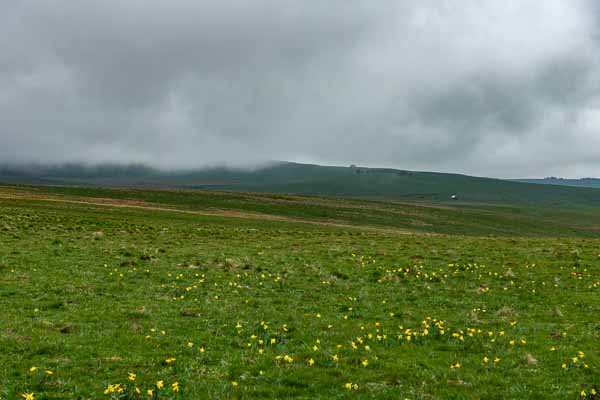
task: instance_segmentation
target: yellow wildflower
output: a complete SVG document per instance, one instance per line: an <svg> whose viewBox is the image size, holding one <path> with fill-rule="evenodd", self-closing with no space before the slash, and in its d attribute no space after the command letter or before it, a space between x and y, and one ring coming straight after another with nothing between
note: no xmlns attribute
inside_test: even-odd
<svg viewBox="0 0 600 400"><path fill-rule="evenodd" d="M292 363L293 362L293 358L292 357L288 355L284 355L283 359L285 359L283 360L289 363Z"/></svg>

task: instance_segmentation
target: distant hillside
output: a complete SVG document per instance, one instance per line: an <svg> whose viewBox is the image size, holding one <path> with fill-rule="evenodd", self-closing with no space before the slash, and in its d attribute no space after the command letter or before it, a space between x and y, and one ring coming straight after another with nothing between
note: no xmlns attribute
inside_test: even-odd
<svg viewBox="0 0 600 400"><path fill-rule="evenodd" d="M322 166L318 165L279 162L263 168L252 170L221 168L211 168L200 170L166 172L140 165L126 166L104 165L91 167L79 165L11 167L0 167L0 182L54 185L70 185L176 187L282 193L375 199L416 200L439 202L543 203L549 205L574 206L600 206L600 189L538 184L443 173L421 172L379 168ZM455 194L458 200L450 199Z"/></svg>
<svg viewBox="0 0 600 400"><path fill-rule="evenodd" d="M600 178L591 178L569 179L553 177L549 177L542 179L521 179L515 180L519 182L542 184L547 184L567 186L585 187L596 188L600 188Z"/></svg>

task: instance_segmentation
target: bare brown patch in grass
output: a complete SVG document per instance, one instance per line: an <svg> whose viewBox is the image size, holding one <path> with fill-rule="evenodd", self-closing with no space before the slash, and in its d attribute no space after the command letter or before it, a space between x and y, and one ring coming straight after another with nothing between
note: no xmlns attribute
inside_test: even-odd
<svg viewBox="0 0 600 400"><path fill-rule="evenodd" d="M531 354L527 354L525 358L527 362L528 365L536 365L538 361L538 360L534 358Z"/></svg>

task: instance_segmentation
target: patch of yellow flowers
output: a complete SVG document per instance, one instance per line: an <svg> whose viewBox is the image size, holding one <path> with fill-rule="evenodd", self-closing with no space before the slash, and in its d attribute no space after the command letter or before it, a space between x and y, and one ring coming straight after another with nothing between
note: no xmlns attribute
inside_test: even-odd
<svg viewBox="0 0 600 400"><path fill-rule="evenodd" d="M104 391L104 395L109 395L114 399L121 398L122 394L128 396L127 398L138 398L137 396L142 394L142 390L136 385L131 386L126 384L117 383L115 384L109 384ZM145 393L149 396L157 399L166 394L165 383L162 379L155 382L153 387L146 389ZM180 383L176 381L170 385L170 391L173 393L178 393L181 388ZM133 383L137 378L137 374L130 372L128 374L127 380ZM31 398L24 398L27 400L34 400L32 396Z"/></svg>

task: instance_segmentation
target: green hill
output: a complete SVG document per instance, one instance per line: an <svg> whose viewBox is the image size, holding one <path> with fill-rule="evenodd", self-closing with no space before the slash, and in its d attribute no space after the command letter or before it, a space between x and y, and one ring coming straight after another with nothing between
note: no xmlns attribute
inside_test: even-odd
<svg viewBox="0 0 600 400"><path fill-rule="evenodd" d="M374 230L479 236L512 236L597 237L600 229L600 207L559 207L534 204L497 204L454 202L445 204L419 201L408 202L319 197L315 196L208 190L138 188L103 188L97 187L0 185L0 199L26 199L32 208L38 202L60 204L66 207L83 204L98 206L126 207L133 211L140 209L201 215L230 216L278 221L299 222L332 226L355 227L367 227Z"/></svg>
<svg viewBox="0 0 600 400"><path fill-rule="evenodd" d="M596 188L600 188L600 178L586 178L572 179L552 177L548 177L543 179L519 179L515 181L527 183L545 184L566 186L585 187Z"/></svg>
<svg viewBox="0 0 600 400"><path fill-rule="evenodd" d="M572 206L600 206L600 190L592 188L546 185L445 173L421 172L379 168L325 166L284 162L279 162L268 166L251 170L224 168L211 168L196 170L163 171L139 165L128 166L108 165L93 166L69 165L46 167L0 167L0 182L57 185L138 186L239 190L244 191L301 194L340 197L350 197L387 200L419 200L431 202L451 202L454 194L459 202L513 203L543 203L549 205Z"/></svg>

